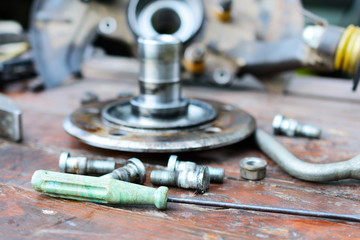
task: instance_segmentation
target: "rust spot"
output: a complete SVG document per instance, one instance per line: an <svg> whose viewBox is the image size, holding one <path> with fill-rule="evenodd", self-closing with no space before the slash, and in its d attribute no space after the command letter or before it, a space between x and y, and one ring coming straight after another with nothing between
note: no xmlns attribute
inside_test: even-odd
<svg viewBox="0 0 360 240"><path fill-rule="evenodd" d="M85 130L92 131L96 131L100 129L100 128L93 125L87 123L81 120L77 120L76 122L79 126L80 127L84 129Z"/></svg>

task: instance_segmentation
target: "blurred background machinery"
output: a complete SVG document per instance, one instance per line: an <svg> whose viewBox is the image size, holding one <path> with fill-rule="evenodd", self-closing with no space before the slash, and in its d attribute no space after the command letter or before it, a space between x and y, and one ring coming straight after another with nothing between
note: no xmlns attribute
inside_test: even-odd
<svg viewBox="0 0 360 240"><path fill-rule="evenodd" d="M137 74L138 63L134 60L137 36L147 37L159 34L173 34L185 43L184 66L183 77L196 84L213 84L223 86L235 85L238 80L248 73L261 79L272 78L280 73L305 67L324 73L339 72L354 78L354 87L358 78L359 40L357 27L348 28L334 27L330 24L346 27L351 24L359 24L359 18L356 13L360 6L359 1L313 1L283 0L260 1L250 0L237 1L223 0L193 1L179 0L175 1L165 0L157 1L115 0L71 1L46 0L24 1L17 0L5 3L0 13L2 19L16 19L25 29L22 33L29 29L32 51L37 70L47 87L57 86L70 78L77 77L81 74L86 77L103 79L110 78L118 78L123 74ZM27 60L25 75L17 78L25 78L34 73L33 67ZM303 10L302 4L308 9L326 18L322 18ZM31 14L29 10L32 3Z"/></svg>

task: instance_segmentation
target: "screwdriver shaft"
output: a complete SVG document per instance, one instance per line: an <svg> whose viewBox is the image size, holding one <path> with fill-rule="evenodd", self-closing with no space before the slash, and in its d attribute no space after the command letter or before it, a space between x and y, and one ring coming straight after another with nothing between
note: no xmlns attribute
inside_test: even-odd
<svg viewBox="0 0 360 240"><path fill-rule="evenodd" d="M190 204L207 206L218 207L238 209L254 211L266 212L293 215L324 218L332 219L348 221L356 222L360 222L360 216L355 215L351 215L332 213L323 212L311 211L296 209L291 209L272 207L252 205L242 204L223 202L211 201L195 199L191 199L172 197L168 197L168 202L177 203Z"/></svg>

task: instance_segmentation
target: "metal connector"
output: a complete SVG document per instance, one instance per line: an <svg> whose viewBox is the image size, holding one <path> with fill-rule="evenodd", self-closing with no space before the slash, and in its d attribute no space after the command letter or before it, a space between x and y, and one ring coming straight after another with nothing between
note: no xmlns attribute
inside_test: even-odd
<svg viewBox="0 0 360 240"><path fill-rule="evenodd" d="M167 170L170 171L194 171L198 168L203 166L198 165L194 162L186 161L180 161L178 160L178 156L174 155L171 155L168 161ZM222 168L210 167L208 166L210 178L210 182L217 183L223 183L224 178L225 174L225 170Z"/></svg>
<svg viewBox="0 0 360 240"><path fill-rule="evenodd" d="M135 158L130 158L126 163L126 165L120 168L114 170L110 173L101 176L101 178L105 178L114 179L120 180L128 182L137 183L141 184L145 182L146 178L146 172L145 167L141 161L139 159Z"/></svg>
<svg viewBox="0 0 360 240"><path fill-rule="evenodd" d="M59 166L60 172L67 173L79 174L83 175L88 174L98 174L100 175L108 173L112 171L116 168L115 163L114 161L96 160L89 160L85 157L70 157L70 154L67 152L62 152L60 155L59 162Z"/></svg>
<svg viewBox="0 0 360 240"><path fill-rule="evenodd" d="M304 124L300 124L297 120L293 119L287 118L280 114L277 114L274 118L272 124L274 132L274 134L279 135L285 135L289 137L302 136L302 137L313 138L320 138L321 134L321 129L317 127L310 125Z"/></svg>
<svg viewBox="0 0 360 240"><path fill-rule="evenodd" d="M240 161L240 174L242 178L250 180L259 180L264 179L266 175L266 171L267 163L266 161L260 158L252 157L248 157L250 158L245 158L241 160Z"/></svg>
<svg viewBox="0 0 360 240"><path fill-rule="evenodd" d="M150 179L151 183L155 185L170 186L174 186L186 189L195 189L199 193L205 193L208 189L210 185L210 178L209 171L208 167L200 166L194 171L185 170L183 171L169 171L155 170L151 172Z"/></svg>

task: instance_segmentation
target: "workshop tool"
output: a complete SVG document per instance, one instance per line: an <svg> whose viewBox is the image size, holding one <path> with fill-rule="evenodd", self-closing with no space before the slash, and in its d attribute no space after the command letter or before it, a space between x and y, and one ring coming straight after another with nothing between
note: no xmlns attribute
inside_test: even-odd
<svg viewBox="0 0 360 240"><path fill-rule="evenodd" d="M169 171L155 170L151 172L150 179L151 183L155 185L168 186L174 186L186 189L196 189L197 193L203 194L209 189L210 183L210 178L209 171L208 167L200 166L193 170L173 171Z"/></svg>
<svg viewBox="0 0 360 240"><path fill-rule="evenodd" d="M265 178L266 174L267 162L263 159L255 157L249 157L240 160L240 174L242 178L250 180L260 180Z"/></svg>
<svg viewBox="0 0 360 240"><path fill-rule="evenodd" d="M258 146L266 155L280 166L287 173L296 178L307 181L316 182L321 182L345 179L351 178L352 179L360 179L360 155L358 155L349 160L340 162L324 164L316 164L305 162L297 158L293 155L271 136L262 130L258 128L255 132L255 139Z"/></svg>
<svg viewBox="0 0 360 240"><path fill-rule="evenodd" d="M145 167L141 161L136 158L132 158L128 160L124 166L116 169L111 172L100 177L101 178L107 178L120 180L128 182L141 184L145 182L146 178L146 171Z"/></svg>
<svg viewBox="0 0 360 240"><path fill-rule="evenodd" d="M256 123L252 116L232 105L217 102L186 98L182 96L180 71L181 49L181 42L172 35L160 35L151 39L138 39L138 46L140 67L139 82L140 94L135 97L119 97L111 101L95 103L83 106L64 120L63 128L71 135L84 142L93 146L124 151L139 152L169 152L190 151L214 148L232 144L246 138L254 131Z"/></svg>
<svg viewBox="0 0 360 240"><path fill-rule="evenodd" d="M187 161L179 161L177 155L171 155L169 158L167 166L167 170L170 171L185 171L183 170L195 171L198 167L202 167L193 162ZM222 168L213 167L207 166L209 171L210 178L210 182L215 183L223 183L224 178L225 174L225 170Z"/></svg>
<svg viewBox="0 0 360 240"><path fill-rule="evenodd" d="M111 172L116 169L116 165L115 161L95 160L89 160L85 157L70 157L70 154L67 152L63 152L60 154L59 161L59 168L60 172L67 173L79 174L83 175L90 174L97 174L102 175Z"/></svg>
<svg viewBox="0 0 360 240"><path fill-rule="evenodd" d="M2 94L0 94L0 138L3 138L9 140L19 142L17 141L21 141L22 135L22 121L21 123L22 112L21 110L12 99L9 98Z"/></svg>
<svg viewBox="0 0 360 240"><path fill-rule="evenodd" d="M289 137L302 136L302 137L313 138L320 138L321 134L321 129L315 126L310 125L306 124L300 124L297 120L289 118L284 117L282 114L277 114L274 118L272 124L274 132L274 134L279 135L285 135Z"/></svg>
<svg viewBox="0 0 360 240"><path fill-rule="evenodd" d="M172 197L168 197L168 187L160 187L156 189L135 184L112 179L107 179L95 177L60 173L42 170L36 170L33 175L31 182L34 189L38 191L54 197L93 202L113 204L149 205L153 204L159 209L167 209L167 202L199 205L226 208L242 209L244 210L265 212L304 216L332 219L348 221L360 222L360 216L321 212L303 210L261 206L223 202L211 201L196 199L191 199Z"/></svg>

